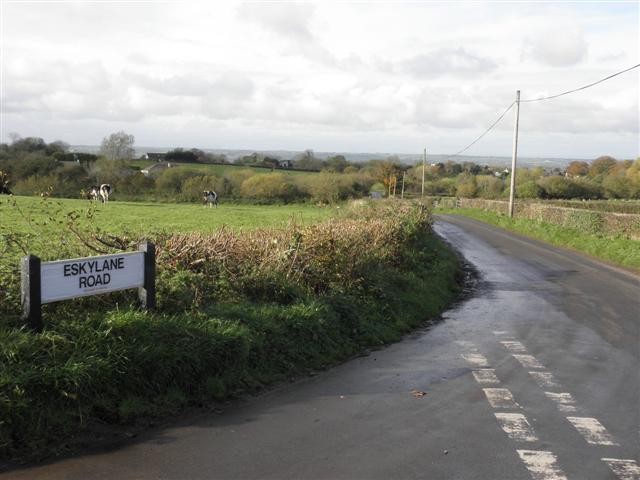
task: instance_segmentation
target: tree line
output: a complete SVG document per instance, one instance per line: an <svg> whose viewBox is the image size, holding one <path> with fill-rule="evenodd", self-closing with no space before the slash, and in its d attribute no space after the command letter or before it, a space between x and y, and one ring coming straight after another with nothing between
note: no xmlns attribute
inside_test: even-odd
<svg viewBox="0 0 640 480"><path fill-rule="evenodd" d="M146 176L130 161L135 158L134 137L123 132L118 132L104 138L98 155L71 152L68 143L60 141L47 143L41 138L12 135L11 142L0 144L0 168L4 184L16 194L29 195L45 194L62 197L77 198L93 184L111 183L120 200L198 201L204 190L214 189L224 198L264 202L313 201L327 203L366 196L376 192L381 196L422 195L423 164L407 165L394 156L362 162L351 162L339 154L325 159L317 158L312 150L306 150L287 162L287 173L281 169L283 161L258 153L242 156L231 162L223 155L207 153L201 150L176 148L163 155L164 160L180 164L180 168L167 168L154 176ZM519 198L571 199L640 198L640 159L619 161L607 155L591 161L572 161L566 169L520 168L516 177L516 193ZM510 173L506 168L451 161L424 165L424 194L431 196L450 196L497 199L508 196ZM236 168L225 168L216 173L195 168L196 164L235 164ZM296 170L310 170L318 173L292 173ZM264 169L241 168L259 166ZM273 171L266 174L264 168L269 168Z"/></svg>

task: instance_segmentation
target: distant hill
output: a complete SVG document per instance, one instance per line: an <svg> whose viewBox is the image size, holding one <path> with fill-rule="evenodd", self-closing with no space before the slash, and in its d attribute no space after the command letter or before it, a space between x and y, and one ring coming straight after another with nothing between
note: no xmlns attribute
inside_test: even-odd
<svg viewBox="0 0 640 480"><path fill-rule="evenodd" d="M402 162L408 164L415 164L422 161L422 154L401 154L382 152L361 153L345 152L326 152L314 151L315 156L322 159L335 155L343 155L348 161L363 162L374 159L384 159L391 156L395 156ZM509 166L511 162L511 157L491 156L480 156L462 155L453 157L441 154L428 154L427 163L443 163L450 159L459 163L467 161L482 165L499 166ZM292 159L303 151L276 150L204 149L200 150L210 153L223 154L231 161L239 157L257 152L265 155L282 159ZM538 158L518 157L519 166L532 167L541 166L549 168L564 167L574 160L584 160L575 158ZM163 153L173 149L173 147L135 146L137 156L150 152ZM100 147L96 145L73 145L71 148L78 152L91 153L98 153Z"/></svg>

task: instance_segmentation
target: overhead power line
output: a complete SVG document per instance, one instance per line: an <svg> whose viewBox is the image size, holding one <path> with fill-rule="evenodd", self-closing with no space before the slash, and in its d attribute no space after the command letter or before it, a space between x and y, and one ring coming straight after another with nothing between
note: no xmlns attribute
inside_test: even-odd
<svg viewBox="0 0 640 480"><path fill-rule="evenodd" d="M634 69L640 67L640 63L608 76L597 81L581 87L554 95L533 99L520 100L519 103L528 103L552 99L589 88ZM464 148L454 154L448 156L451 157L459 155L467 150L480 140L499 123L509 110L513 107L516 102L514 100L498 118L495 122L488 127L484 132Z"/></svg>
<svg viewBox="0 0 640 480"><path fill-rule="evenodd" d="M597 81L581 87L564 92L554 95L540 98L532 99L521 100L520 103L526 103L547 100L555 98L589 88L612 78L627 72L636 68L640 67L640 64L638 64L633 66L619 72L615 73Z"/></svg>
<svg viewBox="0 0 640 480"><path fill-rule="evenodd" d="M459 155L468 149L476 143L481 139L499 123L500 121L513 106L515 104L514 100L506 109L497 119L494 123L490 126L478 137L476 139L461 150L449 156L455 156Z"/></svg>

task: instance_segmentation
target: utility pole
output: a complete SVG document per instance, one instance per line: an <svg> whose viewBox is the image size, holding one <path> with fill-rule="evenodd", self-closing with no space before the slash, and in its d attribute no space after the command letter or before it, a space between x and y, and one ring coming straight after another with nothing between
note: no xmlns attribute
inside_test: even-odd
<svg viewBox="0 0 640 480"><path fill-rule="evenodd" d="M510 183L509 206L509 217L513 219L514 213L515 185L516 175L517 152L518 140L519 115L520 97L520 90L516 90L516 98L515 121L513 143L513 148Z"/></svg>
<svg viewBox="0 0 640 480"><path fill-rule="evenodd" d="M403 171L402 184L401 195L401 199L405 198L404 197L404 195L405 179L406 171Z"/></svg>
<svg viewBox="0 0 640 480"><path fill-rule="evenodd" d="M424 150L422 172L422 178L421 197L425 196L424 195L424 188L425 176L426 156L426 147Z"/></svg>

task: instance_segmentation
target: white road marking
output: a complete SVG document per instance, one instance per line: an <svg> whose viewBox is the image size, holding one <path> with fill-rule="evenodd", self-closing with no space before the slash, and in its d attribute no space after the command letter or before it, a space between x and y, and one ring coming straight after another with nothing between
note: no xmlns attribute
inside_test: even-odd
<svg viewBox="0 0 640 480"><path fill-rule="evenodd" d="M517 341L500 341L501 344L508 350L512 353L526 353L526 349L525 347L521 342Z"/></svg>
<svg viewBox="0 0 640 480"><path fill-rule="evenodd" d="M567 478L557 464L557 458L553 453L546 451L524 450L517 450L517 453L525 464L531 475L534 480L567 480Z"/></svg>
<svg viewBox="0 0 640 480"><path fill-rule="evenodd" d="M493 408L500 409L515 409L520 407L515 400L512 394L509 389L503 388L482 388L486 396L488 401Z"/></svg>
<svg viewBox="0 0 640 480"><path fill-rule="evenodd" d="M600 459L605 462L614 473L620 480L640 480L640 468L635 460L625 459L604 458Z"/></svg>
<svg viewBox="0 0 640 480"><path fill-rule="evenodd" d="M495 417L502 428L512 440L532 442L538 440L531 426L524 415L513 413L494 413Z"/></svg>
<svg viewBox="0 0 640 480"><path fill-rule="evenodd" d="M555 402L559 411L564 412L576 412L577 408L575 404L575 401L570 393L565 392L561 393L556 393L544 391L545 395L550 399Z"/></svg>
<svg viewBox="0 0 640 480"><path fill-rule="evenodd" d="M487 368L485 369L476 369L472 371L474 377L476 381L480 384L499 384L500 382L495 374L495 370Z"/></svg>
<svg viewBox="0 0 640 480"><path fill-rule="evenodd" d="M495 335L505 335L509 333L510 332L504 331L493 331L492 333Z"/></svg>
<svg viewBox="0 0 640 480"><path fill-rule="evenodd" d="M488 361L483 355L475 353L467 353L465 354L461 354L462 358L463 358L468 362L476 366L485 367L489 366Z"/></svg>
<svg viewBox="0 0 640 480"><path fill-rule="evenodd" d="M567 419L579 432L589 444L598 445L618 445L604 427L597 419L588 417L567 417Z"/></svg>
<svg viewBox="0 0 640 480"><path fill-rule="evenodd" d="M532 376L538 385L542 388L557 388L561 386L555 379L552 374L553 373L548 372L534 371L527 372Z"/></svg>
<svg viewBox="0 0 640 480"><path fill-rule="evenodd" d="M524 368L545 368L533 355L517 354L512 355Z"/></svg>

